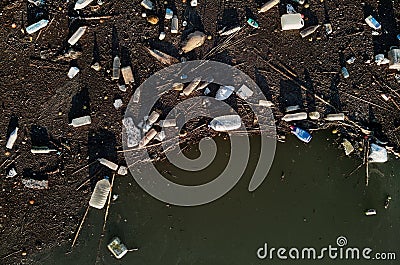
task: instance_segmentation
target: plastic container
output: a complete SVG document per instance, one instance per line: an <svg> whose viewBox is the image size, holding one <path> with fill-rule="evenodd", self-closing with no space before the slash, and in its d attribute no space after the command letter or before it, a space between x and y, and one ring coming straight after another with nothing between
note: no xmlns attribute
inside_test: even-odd
<svg viewBox="0 0 400 265"><path fill-rule="evenodd" d="M43 19L31 25L26 28L26 32L29 34L31 34L47 26L49 22L48 20Z"/></svg>
<svg viewBox="0 0 400 265"><path fill-rule="evenodd" d="M271 0L269 1L262 6L258 12L260 13L265 12L269 10L275 6L281 1L279 0Z"/></svg>
<svg viewBox="0 0 400 265"><path fill-rule="evenodd" d="M118 80L120 77L120 59L118 55L117 54L114 58L113 63L112 76L112 80Z"/></svg>
<svg viewBox="0 0 400 265"><path fill-rule="evenodd" d="M291 30L300 29L304 27L304 21L301 15L302 14L285 14L281 16L281 22L282 30Z"/></svg>
<svg viewBox="0 0 400 265"><path fill-rule="evenodd" d="M365 20L366 23L372 28L376 30L379 30L381 28L381 24L372 16L370 16L372 15L368 16Z"/></svg>
<svg viewBox="0 0 400 265"><path fill-rule="evenodd" d="M240 128L241 124L241 117L238 115L223 115L225 116L220 116L215 118L210 122L210 126L213 130L218 131L229 131L234 130Z"/></svg>
<svg viewBox="0 0 400 265"><path fill-rule="evenodd" d="M17 138L18 131L18 127L16 127L11 133L7 141L6 148L8 149L12 149L15 142Z"/></svg>
<svg viewBox="0 0 400 265"><path fill-rule="evenodd" d="M292 131L291 132L300 140L306 143L308 143L310 142L312 138L311 134L304 130L300 128L293 126L290 127Z"/></svg>
<svg viewBox="0 0 400 265"><path fill-rule="evenodd" d="M72 67L69 69L69 73L68 71L67 76L71 79L75 77L78 73L80 71L78 67Z"/></svg>
<svg viewBox="0 0 400 265"><path fill-rule="evenodd" d="M281 119L287 122L290 121L304 120L307 119L307 115L308 116L306 112L301 112L292 114L287 114Z"/></svg>
<svg viewBox="0 0 400 265"><path fill-rule="evenodd" d="M171 22L171 33L177 34L178 32L178 23L179 23L178 19L176 15L174 15Z"/></svg>
<svg viewBox="0 0 400 265"><path fill-rule="evenodd" d="M91 124L91 117L89 116L84 116L82 117L74 118L71 123L70 125L72 125L74 127L78 127L86 125Z"/></svg>
<svg viewBox="0 0 400 265"><path fill-rule="evenodd" d="M108 194L109 196L111 186L109 181L108 178L103 178L105 179L100 180L97 182L91 197L89 203L90 206L98 209L102 209L104 206L107 200Z"/></svg>
<svg viewBox="0 0 400 265"><path fill-rule="evenodd" d="M83 26L81 27L72 35L68 41L69 44L71 45L75 45L78 41L83 35L87 29L87 26Z"/></svg>

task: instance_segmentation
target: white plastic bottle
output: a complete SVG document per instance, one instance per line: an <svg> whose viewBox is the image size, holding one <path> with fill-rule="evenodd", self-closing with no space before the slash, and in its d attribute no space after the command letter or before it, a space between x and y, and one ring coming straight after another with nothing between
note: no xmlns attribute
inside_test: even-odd
<svg viewBox="0 0 400 265"><path fill-rule="evenodd" d="M112 79L114 80L118 80L120 77L120 59L117 54L114 58L113 62Z"/></svg>
<svg viewBox="0 0 400 265"><path fill-rule="evenodd" d="M18 128L17 126L10 135L7 142L6 147L6 148L11 149L12 149L15 142L17 138Z"/></svg>
<svg viewBox="0 0 400 265"><path fill-rule="evenodd" d="M177 17L178 16L174 15L171 22L171 33L176 33L174 34L178 33L178 22L179 22Z"/></svg>
<svg viewBox="0 0 400 265"><path fill-rule="evenodd" d="M89 204L90 206L98 209L102 209L104 206L107 200L108 195L110 191L111 187L109 180L105 178L96 183L96 185L91 197Z"/></svg>

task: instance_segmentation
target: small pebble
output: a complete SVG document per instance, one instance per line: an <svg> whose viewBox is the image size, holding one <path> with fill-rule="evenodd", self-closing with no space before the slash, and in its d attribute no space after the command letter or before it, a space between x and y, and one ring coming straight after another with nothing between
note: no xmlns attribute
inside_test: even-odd
<svg viewBox="0 0 400 265"><path fill-rule="evenodd" d="M304 5L304 8L309 8L310 5L308 3Z"/></svg>
<svg viewBox="0 0 400 265"><path fill-rule="evenodd" d="M14 29L18 26L14 23L12 23L11 27Z"/></svg>
<svg viewBox="0 0 400 265"><path fill-rule="evenodd" d="M32 199L30 199L29 202L30 205L32 205L36 202Z"/></svg>

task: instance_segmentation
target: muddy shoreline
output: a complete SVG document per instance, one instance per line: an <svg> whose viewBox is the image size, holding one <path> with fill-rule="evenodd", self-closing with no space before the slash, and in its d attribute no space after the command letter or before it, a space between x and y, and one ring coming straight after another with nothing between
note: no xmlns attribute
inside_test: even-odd
<svg viewBox="0 0 400 265"><path fill-rule="evenodd" d="M345 0L329 1L309 0L309 7L293 5L297 11L304 14L306 26L331 22L334 32L327 36L322 27L314 34L302 40L297 31L280 31L280 16L286 12L284 3L264 14L256 14L263 1L200 1L198 7L192 8L178 1L168 3L180 16L188 21L188 26L175 35L168 33L164 41L158 41L159 31L168 25L162 21L157 25L150 25L141 15L140 1L107 1L100 7L95 2L79 14L73 12L71 3L48 2L43 16L47 16L51 22L42 32L29 35L21 31L34 20L36 9L25 1L3 1L0 5L1 16L0 43L1 109L2 117L0 121L1 165L0 231L2 235L0 253L1 264L31 264L35 254L62 244L70 244L86 208L94 183L105 175L112 176L112 171L93 162L102 157L124 165L121 138L122 120L125 108L136 88L150 76L165 67L148 54L144 47L158 49L179 59L182 39L197 29L213 37L203 45L186 55L187 60L204 59L219 61L236 67L252 78L259 86L268 100L274 103L273 109L278 133L281 137L289 131L289 125L294 124L311 131L323 128L337 130L341 138L348 138L357 150L364 147L365 130L371 131L370 141L386 142L398 152L400 144L400 123L398 106L400 83L395 80L396 72L385 65L377 66L374 62L374 56L379 53L387 54L390 47L400 45L396 37L400 30L400 4L393 1L355 1ZM294 105L307 112L317 111L322 114L342 112L348 117L344 123L329 123L311 120L289 123L282 121L286 107ZM124 65L132 65L135 82L124 92L120 91L116 82L111 77L112 59L117 51ZM259 30L246 26L233 39L217 52L210 54L210 50L227 40L216 33L225 26L245 25L247 17L254 17L260 25ZM67 40L79 25L87 25L89 29L74 48L81 54L76 61L62 56L68 52ZM49 190L27 189L20 180L33 175L45 175L49 181ZM372 14L382 23L382 35L372 36L372 29L364 23L364 18ZM78 128L70 126L71 118L90 114L92 121L91 125ZM188 136L191 143L216 134L205 127ZM16 125L20 128L17 142L11 151L5 148L8 136ZM57 151L50 154L31 154L31 147L47 145ZM70 66L79 66L80 72L73 80L66 77ZM112 16L101 20L85 20L73 19L77 16ZM155 14L164 15L164 3L158 0ZM122 99L124 106L117 111L113 105L114 99ZM342 66L346 66L351 75L345 80L340 71ZM17 176L6 178L9 167L16 168ZM97 59L103 68L98 72L90 67ZM357 58L352 65L345 64L350 57ZM188 133L198 126L194 123L187 128ZM380 94L390 96L393 100L385 101ZM291 71L288 78L278 71L286 72ZM321 102L318 97L328 102L330 106ZM362 157L362 150L353 156ZM157 154L159 149L149 150ZM78 188L89 179L89 183Z"/></svg>

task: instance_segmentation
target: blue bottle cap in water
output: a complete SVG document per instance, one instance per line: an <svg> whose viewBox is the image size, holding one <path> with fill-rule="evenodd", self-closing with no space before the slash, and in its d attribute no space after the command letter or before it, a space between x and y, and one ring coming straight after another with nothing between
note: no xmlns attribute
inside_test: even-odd
<svg viewBox="0 0 400 265"><path fill-rule="evenodd" d="M108 176L104 176L104 179L109 180L109 177Z"/></svg>
<svg viewBox="0 0 400 265"><path fill-rule="evenodd" d="M398 40L400 40L400 34L398 34L397 37Z"/></svg>

